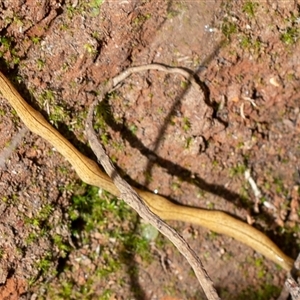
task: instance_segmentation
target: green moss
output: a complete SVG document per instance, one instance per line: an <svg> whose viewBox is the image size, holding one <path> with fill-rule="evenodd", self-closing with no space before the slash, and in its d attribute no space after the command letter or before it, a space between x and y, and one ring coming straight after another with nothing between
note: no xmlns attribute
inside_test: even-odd
<svg viewBox="0 0 300 300"><path fill-rule="evenodd" d="M138 127L134 124L133 124L129 126L129 130L131 131L133 135L137 135L136 134L138 130Z"/></svg>
<svg viewBox="0 0 300 300"><path fill-rule="evenodd" d="M245 172L247 168L248 167L244 164L239 163L237 164L233 167L232 166L229 170L229 173L230 177L234 177L242 175L244 175Z"/></svg>
<svg viewBox="0 0 300 300"><path fill-rule="evenodd" d="M38 70L42 70L43 69L45 65L45 61L42 59L37 59L37 66Z"/></svg>
<svg viewBox="0 0 300 300"><path fill-rule="evenodd" d="M88 43L84 45L84 49L90 54L94 55L98 53L98 52L94 45L93 45L89 43Z"/></svg>
<svg viewBox="0 0 300 300"><path fill-rule="evenodd" d="M171 187L171 189L175 191L180 190L180 188L181 188L179 183L177 182L172 182Z"/></svg>
<svg viewBox="0 0 300 300"><path fill-rule="evenodd" d="M91 10L91 15L94 17L98 16L100 12L100 8L103 2L103 0L92 0L91 2L90 0L89 6Z"/></svg>
<svg viewBox="0 0 300 300"><path fill-rule="evenodd" d="M300 32L299 28L295 27L289 27L284 31L286 32L282 33L280 38L282 42L286 44L287 45L291 45L296 43L299 38L299 34Z"/></svg>
<svg viewBox="0 0 300 300"><path fill-rule="evenodd" d="M240 300L238 299L257 300L268 300L274 298L275 298L279 295L281 288L273 285L267 284L266 284L262 287L260 287L257 289L252 288L254 289L249 288L245 290L241 293L239 294L238 298L234 297L231 299L235 300L233 299Z"/></svg>
<svg viewBox="0 0 300 300"><path fill-rule="evenodd" d="M149 14L143 15L141 14L139 15L135 18L133 20L133 25L140 27L141 26L145 23L145 21L151 18L151 14Z"/></svg>
<svg viewBox="0 0 300 300"><path fill-rule="evenodd" d="M246 1L246 2L243 6L242 10L250 17L254 17L255 15L255 11L259 4L255 2L250 1Z"/></svg>
<svg viewBox="0 0 300 300"><path fill-rule="evenodd" d="M31 37L32 42L35 44L39 44L41 40L41 38L37 36L33 37Z"/></svg>
<svg viewBox="0 0 300 300"><path fill-rule="evenodd" d="M189 149L190 146L193 140L193 138L192 137L188 137L185 139L185 143L184 147L185 149Z"/></svg>
<svg viewBox="0 0 300 300"><path fill-rule="evenodd" d="M186 117L184 117L183 120L183 130L186 132L190 130L191 128L191 124L188 118Z"/></svg>
<svg viewBox="0 0 300 300"><path fill-rule="evenodd" d="M180 84L180 86L182 89L186 89L188 86L189 85L188 81L181 81Z"/></svg>
<svg viewBox="0 0 300 300"><path fill-rule="evenodd" d="M36 268L40 271L44 273L49 271L50 268L52 264L53 260L53 258L50 252L47 252L45 256L36 263Z"/></svg>
<svg viewBox="0 0 300 300"><path fill-rule="evenodd" d="M223 21L222 27L221 28L222 32L228 40L229 39L230 39L233 34L237 33L238 30L237 25L230 21L226 18Z"/></svg>
<svg viewBox="0 0 300 300"><path fill-rule="evenodd" d="M18 65L20 61L20 57L18 52L18 48L15 47L15 42L13 38L8 36L0 36L0 57L9 57L10 59L9 61L5 61L7 65L13 64L14 65Z"/></svg>

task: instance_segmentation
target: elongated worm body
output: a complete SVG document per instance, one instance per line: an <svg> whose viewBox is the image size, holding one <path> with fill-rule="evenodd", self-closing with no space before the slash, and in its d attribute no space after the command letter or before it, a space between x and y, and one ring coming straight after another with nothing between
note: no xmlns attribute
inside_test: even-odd
<svg viewBox="0 0 300 300"><path fill-rule="evenodd" d="M182 206L173 203L161 196L137 189L136 190L154 213L164 220L175 220L194 223L207 228L215 232L227 235L251 247L256 251L262 254L279 265L285 270L290 271L293 265L294 260L287 256L264 234L250 225L238 220L223 212ZM54 128L53 128L43 116L26 102L13 86L7 78L0 72L0 91L3 97L6 98L21 119L30 130L45 139L57 149L71 164L81 179L88 184L100 187L117 196L120 194L111 180L98 166L94 161L86 157L80 152Z"/></svg>

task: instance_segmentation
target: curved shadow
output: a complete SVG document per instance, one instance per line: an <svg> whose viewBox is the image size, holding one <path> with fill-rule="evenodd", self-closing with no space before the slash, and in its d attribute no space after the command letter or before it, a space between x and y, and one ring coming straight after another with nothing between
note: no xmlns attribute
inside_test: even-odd
<svg viewBox="0 0 300 300"><path fill-rule="evenodd" d="M202 190L213 194L233 203L238 207L245 209L249 209L248 203L245 203L245 199L237 193L232 191L221 185L214 183L209 183L199 176L194 174L189 170L171 161L161 157L155 153L158 148L168 125L175 114L181 103L181 100L185 95L191 86L190 84L184 91L177 95L171 108L165 119L164 123L160 130L155 144L152 151L148 148L133 134L131 130L113 119L111 110L108 102L108 98L103 100L107 109L109 110L108 113L103 116L108 126L112 128L112 131L119 132L123 139L129 143L131 147L139 150L140 154L146 157L151 157L151 160L147 159L148 162L144 172L151 175L151 171L154 164L158 165L166 170L170 175L178 177L182 181L186 182L195 186ZM283 246L287 244L284 239L291 240L286 234L284 238L274 235L274 231L269 230L267 231L259 225L255 224L255 227L264 232L278 244L278 245ZM198 77L194 75L191 70L185 69L187 71L197 80L204 91L206 104L213 108L214 112L216 111L215 104L210 101L209 96L209 91L206 85L200 81ZM269 215L265 213L258 217L271 227L274 223L274 219ZM125 175L127 180L130 184L147 190L148 189ZM228 123L216 117L216 119L222 123L226 127ZM168 197L170 201L177 202ZM216 116L218 114L214 113L212 117ZM287 252L291 253L290 247ZM232 215L233 217L238 218L237 216Z"/></svg>
<svg viewBox="0 0 300 300"><path fill-rule="evenodd" d="M187 182L196 186L202 190L212 193L218 196L222 197L228 201L235 202L237 206L244 202L243 201L239 194L231 191L221 185L208 183L203 179L198 176L196 176L189 170L171 161L161 157L155 153L155 149L157 149L159 145L159 142L156 143L154 150L151 150L144 145L130 130L122 124L115 121L112 116L112 113L108 104L108 99L101 101L109 111L103 117L108 126L114 131L120 133L123 139L129 143L131 147L137 149L143 156L147 157L151 157L151 160L148 159L148 163L145 171L149 174L154 163L157 164L166 170L170 175L175 176L179 178L183 181ZM171 119L175 114L176 110L180 104L180 99L184 96L185 92L176 97L176 101L174 103L172 107L172 111L166 116L165 121L166 119L165 125L160 132L162 136Z"/></svg>
<svg viewBox="0 0 300 300"><path fill-rule="evenodd" d="M121 262L125 265L130 282L130 289L136 300L143 300L147 299L146 293L140 284L139 277L139 267L135 260L135 251L132 246L130 241L124 241L124 247L123 251L120 251L119 256ZM133 235L138 234L138 231L140 223L140 218L137 216L132 233Z"/></svg>

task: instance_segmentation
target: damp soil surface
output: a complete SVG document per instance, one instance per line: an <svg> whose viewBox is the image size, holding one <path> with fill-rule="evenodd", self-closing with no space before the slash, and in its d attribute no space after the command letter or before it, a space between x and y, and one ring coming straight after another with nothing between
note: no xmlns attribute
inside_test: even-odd
<svg viewBox="0 0 300 300"><path fill-rule="evenodd" d="M196 89L183 77L158 71L145 71L132 75L107 96L98 110L96 123L100 139L124 178L132 184L162 195L170 200L184 205L224 211L264 232L284 251L294 259L297 255L299 242L300 116L300 14L298 1L136 1L60 1L2 0L0 4L0 69L28 102L38 110L68 139L87 156L95 158L88 146L84 129L88 107L100 93L101 84L131 66L156 63L183 68L194 76L199 85ZM0 116L0 299L205 299L202 290L186 261L168 241L154 233L125 205L103 191L89 187L82 183L68 162L45 140L27 130L7 101L1 97ZM171 225L179 231L198 254L222 299L276 299L282 288L287 273L272 262L242 243L187 222L170 221ZM244 176L247 170L254 184Z"/></svg>

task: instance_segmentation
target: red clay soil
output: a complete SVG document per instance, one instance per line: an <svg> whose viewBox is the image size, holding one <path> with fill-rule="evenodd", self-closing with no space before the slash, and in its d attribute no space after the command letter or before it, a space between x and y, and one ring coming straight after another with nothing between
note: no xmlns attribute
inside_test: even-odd
<svg viewBox="0 0 300 300"><path fill-rule="evenodd" d="M133 75L107 99L104 116L106 123L102 139L109 155L130 182L165 196L173 201L187 205L221 210L252 224L270 237L290 256L296 257L299 243L299 171L300 93L299 4L295 1L250 2L245 1L102 1L46 1L42 2L13 0L0 2L0 35L1 71L12 80L22 95L37 108L69 139L82 151L90 155L84 134L86 110L99 92L99 84L129 67L154 62L187 69L194 74L199 83L199 89L188 89L188 83L179 76L153 71ZM46 141L26 131L17 134L24 127L5 99L1 99L0 116L0 160L1 166L0 201L0 299L53 299L53 290L62 288L63 279L73 283L69 299L78 299L89 278L101 268L101 260L79 262L79 257L91 257L102 238L101 233L96 234L97 245L72 245L73 234L68 210L72 195L72 187L80 182L71 167ZM253 250L230 238L212 233L203 228L184 223L171 222L199 254L222 299L276 299L286 277L285 272ZM204 296L187 263L169 243L164 242L161 250L156 243L148 250L156 259L145 263L139 255L132 254L130 262L122 262L122 275L115 275L113 279L92 284L92 293L86 292L84 299L199 299ZM255 197L254 191L243 175L247 168L261 192L261 197ZM55 235L75 247L65 252L54 243ZM129 270L137 270L138 276L131 276ZM13 141L19 146L15 149L8 146ZM45 267L47 257L51 257L51 265ZM58 270L63 259L66 270ZM102 293L109 288L111 292L107 298ZM111 225L133 227L124 223ZM44 287L50 283L51 293Z"/></svg>

